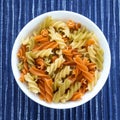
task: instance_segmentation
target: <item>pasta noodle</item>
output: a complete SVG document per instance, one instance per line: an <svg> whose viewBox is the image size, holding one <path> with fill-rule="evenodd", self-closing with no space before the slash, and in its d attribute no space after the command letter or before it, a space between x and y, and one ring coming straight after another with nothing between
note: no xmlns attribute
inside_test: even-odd
<svg viewBox="0 0 120 120"><path fill-rule="evenodd" d="M69 88L71 84L71 80L67 79L63 82L65 83L62 83L57 92L55 92L53 99L54 102L59 102L59 101L64 93L65 93L66 89L68 89Z"/></svg>
<svg viewBox="0 0 120 120"><path fill-rule="evenodd" d="M62 39L62 36L58 33L54 31L56 30L52 27L49 28L50 35L49 36L51 37L51 41L56 41L59 45L61 49L65 48L66 46L65 41L64 43L64 39Z"/></svg>
<svg viewBox="0 0 120 120"><path fill-rule="evenodd" d="M32 52L32 57L34 58L43 57L41 58L46 57L47 57L52 54L52 49L50 47L49 49L39 50L41 51L36 51Z"/></svg>
<svg viewBox="0 0 120 120"><path fill-rule="evenodd" d="M44 79L39 79L38 82L38 86L40 89L40 98L48 102L52 102L53 97L53 93L52 84L53 84L52 79L46 79L42 80Z"/></svg>
<svg viewBox="0 0 120 120"><path fill-rule="evenodd" d="M54 26L57 30L58 31L64 33L64 37L69 37L70 33L70 32L69 28L65 22L61 21L57 21L53 23L53 28Z"/></svg>
<svg viewBox="0 0 120 120"><path fill-rule="evenodd" d="M34 79L34 77L29 74L31 73L27 73L24 77L26 82L28 83L28 87L31 92L35 93L39 93L40 91L40 90L37 84Z"/></svg>
<svg viewBox="0 0 120 120"><path fill-rule="evenodd" d="M55 70L56 72L56 69L60 67L63 62L65 61L62 55L60 57L56 59L54 63L53 63L49 66L48 66L46 71L51 75Z"/></svg>
<svg viewBox="0 0 120 120"><path fill-rule="evenodd" d="M81 85L81 83L79 82L75 82L73 85L72 84L66 94L64 94L61 98L61 102L65 102L71 99L75 92L80 89Z"/></svg>
<svg viewBox="0 0 120 120"><path fill-rule="evenodd" d="M54 84L54 90L55 90L59 87L59 83L60 85L61 83L62 78L64 78L68 75L69 75L71 71L70 66L65 66L61 71L56 74Z"/></svg>
<svg viewBox="0 0 120 120"><path fill-rule="evenodd" d="M57 103L60 102L64 103L68 101L74 101L82 99L82 96L88 91L92 91L97 83L101 73L103 66L104 58L103 60L104 53L95 34L80 23L76 23L75 21L71 20L66 21L58 20L53 19L51 16L47 16L43 22L41 22L37 29L33 31L33 33L22 40L20 47L17 53L18 61L18 68L20 72L20 81L24 84L25 82L30 91L38 95L39 95L40 99L49 103L53 102Z"/></svg>
<svg viewBox="0 0 120 120"><path fill-rule="evenodd" d="M48 102L52 102L53 97L53 93L52 84L53 84L52 79L45 79L45 84L46 98L47 103Z"/></svg>

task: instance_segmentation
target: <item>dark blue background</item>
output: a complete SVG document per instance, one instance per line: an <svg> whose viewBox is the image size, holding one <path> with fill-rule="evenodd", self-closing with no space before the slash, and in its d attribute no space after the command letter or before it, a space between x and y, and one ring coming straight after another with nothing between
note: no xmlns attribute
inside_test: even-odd
<svg viewBox="0 0 120 120"><path fill-rule="evenodd" d="M119 42L120 36L120 0L0 0L0 120L58 120L98 120L120 120L120 40ZM87 103L78 107L71 109L64 110L60 110L50 109L37 104L28 98L19 88L14 79L11 68L11 51L16 37L25 24L32 19L37 16L48 11L52 11L55 10L67 10L76 12L82 14L90 19L97 24L104 33L107 39L110 46L111 51L112 59L111 69L109 77L105 85L96 97Z"/></svg>

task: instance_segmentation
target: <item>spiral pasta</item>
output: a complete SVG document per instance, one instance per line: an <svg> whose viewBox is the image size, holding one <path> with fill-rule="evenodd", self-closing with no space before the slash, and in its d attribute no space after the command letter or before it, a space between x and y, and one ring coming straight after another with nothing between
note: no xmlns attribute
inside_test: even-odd
<svg viewBox="0 0 120 120"><path fill-rule="evenodd" d="M58 33L54 31L56 30L52 27L50 27L49 30L50 34L48 35L51 37L51 41L56 41L59 45L61 49L65 48L66 46L66 45L63 39L62 40L62 36Z"/></svg>
<svg viewBox="0 0 120 120"><path fill-rule="evenodd" d="M21 62L23 61L19 62L17 66L20 71L23 69L23 62Z"/></svg>
<svg viewBox="0 0 120 120"><path fill-rule="evenodd" d="M30 66L34 65L34 61L35 61L33 57L32 56L32 52L30 51L25 53L27 54L26 55L27 61Z"/></svg>
<svg viewBox="0 0 120 120"><path fill-rule="evenodd" d="M46 94L45 89L44 80L40 79L39 79L37 83L38 83L38 88L39 86L40 91L39 95L42 100L46 100L46 96L45 98Z"/></svg>
<svg viewBox="0 0 120 120"><path fill-rule="evenodd" d="M54 21L51 16L50 16L46 17L46 19L40 24L40 28L39 31L43 30L45 28L49 28L47 27L51 26Z"/></svg>
<svg viewBox="0 0 120 120"><path fill-rule="evenodd" d="M54 63L53 63L49 66L48 66L46 71L51 75L55 70L56 72L56 69L60 67L63 62L65 61L62 55L57 59L56 59Z"/></svg>
<svg viewBox="0 0 120 120"><path fill-rule="evenodd" d="M29 90L34 93L35 93L35 94L40 92L40 90L37 84L34 79L34 77L29 74L31 73L27 73L25 76L25 81L27 81Z"/></svg>
<svg viewBox="0 0 120 120"><path fill-rule="evenodd" d="M70 33L70 31L66 23L62 21L57 21L53 23L53 27L54 27L58 30L56 31L63 32L64 33L64 37L69 37Z"/></svg>
<svg viewBox="0 0 120 120"><path fill-rule="evenodd" d="M62 83L62 84L59 88L57 92L55 92L53 99L54 102L59 102L62 95L65 93L66 89L68 89L69 88L71 84L71 80L67 79L63 82L65 83Z"/></svg>
<svg viewBox="0 0 120 120"><path fill-rule="evenodd" d="M62 101L60 102L64 102L63 103L71 99L75 92L80 89L81 85L81 83L79 82L75 82L73 85L72 84L66 94L63 95L60 100Z"/></svg>
<svg viewBox="0 0 120 120"><path fill-rule="evenodd" d="M45 79L45 84L44 88L45 86L46 98L47 103L48 102L52 102L53 96L53 91L52 87L53 83L52 79Z"/></svg>
<svg viewBox="0 0 120 120"><path fill-rule="evenodd" d="M88 90L91 91L92 91L97 82L98 79L100 75L100 74L96 69L95 73L95 77L94 81L93 81L89 83L88 84Z"/></svg>
<svg viewBox="0 0 120 120"><path fill-rule="evenodd" d="M103 50L100 48L98 48L92 45L93 46L89 46L88 49L88 51L90 59L94 64L95 62L99 70L100 69L101 70L103 66L102 64L103 62Z"/></svg>
<svg viewBox="0 0 120 120"><path fill-rule="evenodd" d="M30 37L25 38L27 39L22 40L22 44L25 45L26 45L26 47L30 50L32 50L34 48L35 42L33 38L33 37L28 38Z"/></svg>
<svg viewBox="0 0 120 120"><path fill-rule="evenodd" d="M71 34L71 38L73 42L72 41L71 45L73 48L77 48L81 49L81 47L85 45L85 43L88 39L92 38L93 34L93 33L88 31L85 27L81 27L81 28L77 30L79 31L75 31L75 32Z"/></svg>
<svg viewBox="0 0 120 120"><path fill-rule="evenodd" d="M32 57L34 58L43 57L41 58L46 57L47 57L52 54L52 49L50 47L49 49L39 50L41 51L36 51L32 52Z"/></svg>
<svg viewBox="0 0 120 120"><path fill-rule="evenodd" d="M55 90L59 87L62 82L61 83L62 78L64 78L68 75L69 75L71 71L70 66L65 66L61 71L56 74L54 84L54 90Z"/></svg>
<svg viewBox="0 0 120 120"><path fill-rule="evenodd" d="M65 21L53 19L50 15L40 24L36 30L34 30L32 34L27 36L26 38L22 40L20 47L17 53L18 61L18 68L20 72L20 81L24 84L25 82L30 91L34 93L39 95L40 99L44 101L49 103L53 102L57 103L60 102L64 103L68 101L73 101L80 100L85 93L89 91L93 90L99 79L100 74L103 68L104 56L103 58L104 53L100 45L96 35L91 31L90 31L83 25L72 20Z"/></svg>

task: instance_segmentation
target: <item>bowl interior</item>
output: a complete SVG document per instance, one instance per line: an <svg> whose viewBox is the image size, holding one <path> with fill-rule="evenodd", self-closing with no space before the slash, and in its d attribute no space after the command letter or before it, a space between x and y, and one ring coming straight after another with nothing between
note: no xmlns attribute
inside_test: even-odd
<svg viewBox="0 0 120 120"><path fill-rule="evenodd" d="M34 101L38 103L47 107L59 109L62 109L75 107L81 105L85 103L91 99L101 90L105 83L107 79L109 72L111 63L111 59L110 50L106 39L104 35L100 29L90 20L82 15L76 13L65 11L52 11L54 12L49 12L41 15L35 18L31 21L23 28L19 34L16 39L13 47L11 61L13 73L16 81L19 86L26 95ZM45 102L41 100L40 99L37 95L34 94L29 91L25 84L21 83L19 79L20 73L17 67L18 61L18 59L16 55L21 43L21 40L25 38L33 32L38 26L47 16L51 16L55 19L64 20L68 20L70 19L76 22L80 22L82 25L86 26L89 30L94 32L98 38L100 45L103 48L104 52L104 58L103 69L101 73L101 75L96 85L92 91L91 92L87 92L82 98L81 100L72 102L60 103L54 104L56 103L50 103L50 104Z"/></svg>

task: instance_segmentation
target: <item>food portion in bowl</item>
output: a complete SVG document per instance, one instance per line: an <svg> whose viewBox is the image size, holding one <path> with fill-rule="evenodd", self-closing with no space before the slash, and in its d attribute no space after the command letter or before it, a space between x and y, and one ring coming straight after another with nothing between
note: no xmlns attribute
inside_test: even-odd
<svg viewBox="0 0 120 120"><path fill-rule="evenodd" d="M55 103L62 102L73 101L81 99L84 94L88 91L91 91L94 87L98 80L101 72L103 68L103 56L104 52L100 46L96 35L91 31L90 31L84 26L80 23L76 23L75 21L71 20L64 21L60 20L54 19L50 16L49 16L41 22L39 28L35 31L25 39L23 40L19 49L17 55L19 61L18 68L21 74L20 77L20 81L26 84L29 90L34 93L39 95L41 99L47 102L57 102Z"/></svg>

